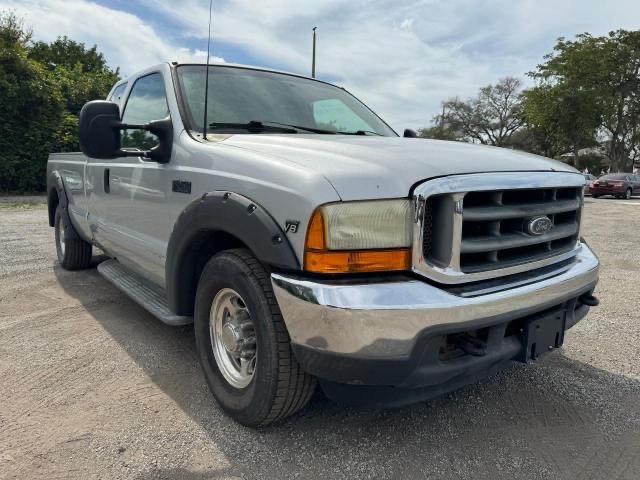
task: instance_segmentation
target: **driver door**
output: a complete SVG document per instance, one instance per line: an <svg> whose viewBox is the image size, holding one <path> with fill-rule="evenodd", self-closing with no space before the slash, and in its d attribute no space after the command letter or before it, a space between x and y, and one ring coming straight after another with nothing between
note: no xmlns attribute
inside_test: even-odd
<svg viewBox="0 0 640 480"><path fill-rule="evenodd" d="M161 285L164 283L164 258L166 246L161 234L166 221L168 172L168 165L142 159L142 152L158 144L157 137L142 130L123 130L121 139L122 149L141 152L139 157L122 157L95 165L96 182L99 186L94 205L98 219L95 230L95 238L110 256L117 258L124 265ZM169 116L164 79L161 72L154 72L138 78L132 86L121 116L124 124L143 124Z"/></svg>

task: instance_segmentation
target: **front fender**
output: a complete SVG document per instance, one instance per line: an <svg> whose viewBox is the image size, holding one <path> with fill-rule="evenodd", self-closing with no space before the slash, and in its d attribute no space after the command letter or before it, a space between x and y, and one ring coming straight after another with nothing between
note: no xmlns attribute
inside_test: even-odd
<svg viewBox="0 0 640 480"><path fill-rule="evenodd" d="M201 237L207 232L222 232L236 238L246 245L261 262L282 270L300 270L300 264L294 251L282 229L265 209L250 199L237 193L222 191L215 191L206 194L190 203L183 211L175 223L168 245L165 269L167 298L172 311L182 314L193 309L193 295L197 286L197 279L193 260Z"/></svg>

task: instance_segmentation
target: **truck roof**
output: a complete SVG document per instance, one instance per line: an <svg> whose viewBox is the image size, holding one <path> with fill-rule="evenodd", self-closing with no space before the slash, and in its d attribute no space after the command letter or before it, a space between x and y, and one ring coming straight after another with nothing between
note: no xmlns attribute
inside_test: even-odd
<svg viewBox="0 0 640 480"><path fill-rule="evenodd" d="M329 82L298 73L258 66L225 62L209 62L208 65L212 66L229 67L242 68L289 75L325 83L340 88L344 88ZM131 78L137 77L141 74L167 64L173 66L198 65L204 66L208 63L195 61L183 62L171 61L173 62L164 62L152 65L143 69L138 70L117 82L116 85L127 82Z"/></svg>

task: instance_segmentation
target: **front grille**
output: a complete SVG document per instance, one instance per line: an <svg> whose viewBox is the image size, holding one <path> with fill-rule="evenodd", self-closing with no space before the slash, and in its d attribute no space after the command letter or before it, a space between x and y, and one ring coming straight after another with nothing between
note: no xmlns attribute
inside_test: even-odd
<svg viewBox="0 0 640 480"><path fill-rule="evenodd" d="M528 177L511 174L494 174L494 178L482 174L438 179L418 187L416 200L422 208L418 217L420 254L413 259L416 270L444 283L469 282L526 271L566 259L575 254L578 248L582 202L582 186L578 175L541 173L535 172ZM499 187L505 183L511 188ZM524 185L529 188L513 188ZM541 225L546 228L534 228ZM531 187L540 184L539 188Z"/></svg>
<svg viewBox="0 0 640 480"><path fill-rule="evenodd" d="M462 221L463 219L460 253L460 270L467 273L503 268L527 262L535 261L561 254L574 248L578 239L582 188L551 188L540 189L482 192L471 192L464 195ZM528 225L534 218L547 217L551 222L551 227L546 233L535 235L528 232Z"/></svg>

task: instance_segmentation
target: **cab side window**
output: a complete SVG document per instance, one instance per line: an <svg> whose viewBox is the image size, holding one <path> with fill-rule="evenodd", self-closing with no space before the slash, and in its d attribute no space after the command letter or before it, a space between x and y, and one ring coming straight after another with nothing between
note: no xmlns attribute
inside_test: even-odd
<svg viewBox="0 0 640 480"><path fill-rule="evenodd" d="M145 124L151 121L163 119L169 116L169 112L163 78L160 73L153 73L140 78L135 82L129 95L122 118L122 123L133 124ZM141 130L122 130L121 144L123 148L135 148L147 151L158 144L157 136Z"/></svg>

